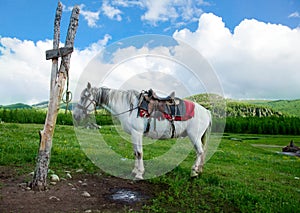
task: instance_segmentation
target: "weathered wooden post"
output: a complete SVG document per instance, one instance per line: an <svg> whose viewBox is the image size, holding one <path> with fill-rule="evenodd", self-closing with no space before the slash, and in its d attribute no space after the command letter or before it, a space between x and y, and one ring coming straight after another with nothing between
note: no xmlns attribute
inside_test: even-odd
<svg viewBox="0 0 300 213"><path fill-rule="evenodd" d="M52 140L55 127L61 99L64 88L65 82L68 76L71 54L73 50L75 35L77 30L79 17L79 7L75 6L72 11L72 15L71 16L65 43L65 47L59 49L60 35L60 23L62 11L62 5L59 1L57 8L55 18L54 27L54 31L53 50L46 51L46 59L52 59L51 81L50 84L50 95L47 115L46 118L44 128L40 133L40 145L37 160L36 166L32 182L31 183L31 188L34 190L45 190L47 186L47 181L48 168L50 161L52 144ZM58 58L61 57L61 63L58 71Z"/></svg>

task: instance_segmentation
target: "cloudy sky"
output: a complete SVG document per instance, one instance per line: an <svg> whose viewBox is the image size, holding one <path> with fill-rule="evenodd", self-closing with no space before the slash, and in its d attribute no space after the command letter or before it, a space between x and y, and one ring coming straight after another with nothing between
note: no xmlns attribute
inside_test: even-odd
<svg viewBox="0 0 300 213"><path fill-rule="evenodd" d="M93 0L89 1L77 0L61 0L64 7L61 28L61 41L64 42L72 7L76 4L80 6L81 10L78 30L75 40L75 50L72 55L71 66L71 88L75 88L78 80L88 64L97 54L116 42L129 37L150 34L166 35L189 45L198 51L207 61L211 66L219 80L224 92L224 97L240 99L300 99L300 0L226 0L124 0ZM50 79L51 62L45 60L45 51L52 48L53 24L57 1L19 0L1 0L0 15L0 105L21 102L31 104L48 100ZM130 52L136 54L153 52L153 48L131 44L123 48L123 56ZM159 61L161 70L177 69L170 61L166 63ZM122 75L116 71L118 79ZM122 64L128 69L129 64Z"/></svg>

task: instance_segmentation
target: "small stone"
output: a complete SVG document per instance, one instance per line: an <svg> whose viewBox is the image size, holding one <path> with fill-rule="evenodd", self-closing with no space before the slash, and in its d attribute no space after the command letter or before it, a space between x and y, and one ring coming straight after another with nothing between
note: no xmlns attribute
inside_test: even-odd
<svg viewBox="0 0 300 213"><path fill-rule="evenodd" d="M53 174L50 176L51 182L58 182L59 180L59 179L58 175L54 174Z"/></svg>
<svg viewBox="0 0 300 213"><path fill-rule="evenodd" d="M300 178L298 177L294 177L295 180L299 180Z"/></svg>
<svg viewBox="0 0 300 213"><path fill-rule="evenodd" d="M82 184L83 183L80 179L78 182L78 183Z"/></svg>
<svg viewBox="0 0 300 213"><path fill-rule="evenodd" d="M91 210L86 210L85 213L91 213L93 211Z"/></svg>
<svg viewBox="0 0 300 213"><path fill-rule="evenodd" d="M20 183L18 186L22 188L26 188L27 187L27 183Z"/></svg>
<svg viewBox="0 0 300 213"><path fill-rule="evenodd" d="M83 169L77 169L76 172L77 173L83 172Z"/></svg>
<svg viewBox="0 0 300 213"><path fill-rule="evenodd" d="M72 179L72 177L70 173L67 173L66 176L68 179Z"/></svg>
<svg viewBox="0 0 300 213"><path fill-rule="evenodd" d="M32 189L29 187L24 188L28 191L30 191Z"/></svg>
<svg viewBox="0 0 300 213"><path fill-rule="evenodd" d="M27 175L33 176L34 174L34 172L31 172Z"/></svg>
<svg viewBox="0 0 300 213"><path fill-rule="evenodd" d="M56 182L50 182L50 185L56 185Z"/></svg>
<svg viewBox="0 0 300 213"><path fill-rule="evenodd" d="M82 183L82 186L87 186L89 184L85 183Z"/></svg>
<svg viewBox="0 0 300 213"><path fill-rule="evenodd" d="M50 195L49 200L53 200L60 201L60 198L59 198L55 196L51 196Z"/></svg>
<svg viewBox="0 0 300 213"><path fill-rule="evenodd" d="M91 197L91 196L88 192L84 191L81 195L84 197Z"/></svg>
<svg viewBox="0 0 300 213"><path fill-rule="evenodd" d="M68 186L73 186L71 187L75 186L71 183L68 183Z"/></svg>

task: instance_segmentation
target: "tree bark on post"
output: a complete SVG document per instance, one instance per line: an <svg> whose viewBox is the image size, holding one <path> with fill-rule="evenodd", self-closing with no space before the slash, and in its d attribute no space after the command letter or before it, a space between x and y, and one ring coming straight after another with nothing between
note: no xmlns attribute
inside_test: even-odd
<svg viewBox="0 0 300 213"><path fill-rule="evenodd" d="M75 37L78 25L79 15L79 7L75 6L72 11L67 35L64 48L59 48L60 27L60 23L62 11L62 4L59 2L57 7L54 24L54 31L53 50L47 51L46 54L46 59L52 58L51 80L50 85L50 96L49 101L48 110L45 122L44 129L40 131L40 144L35 171L31 184L31 188L34 190L45 190L47 187L47 179L48 169L50 161L52 144L52 140L56 123L58 113L66 79L68 76L71 54L73 50L74 42ZM59 70L58 69L58 57L61 57L61 62Z"/></svg>

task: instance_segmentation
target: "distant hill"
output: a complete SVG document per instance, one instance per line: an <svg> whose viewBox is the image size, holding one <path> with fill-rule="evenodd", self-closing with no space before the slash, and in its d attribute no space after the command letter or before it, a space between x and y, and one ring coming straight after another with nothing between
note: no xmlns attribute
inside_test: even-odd
<svg viewBox="0 0 300 213"><path fill-rule="evenodd" d="M264 106L237 101L229 100L227 100L226 108L227 116L232 117L267 117L274 116L279 117L287 114L281 111L275 109L269 106Z"/></svg>
<svg viewBox="0 0 300 213"><path fill-rule="evenodd" d="M47 109L48 107L48 101L43 101L45 102L42 102L35 104L32 105L33 108L43 109ZM65 103L61 103L60 105L60 109L64 109L66 108L66 104ZM68 110L72 110L73 106L75 103L69 103Z"/></svg>
<svg viewBox="0 0 300 213"><path fill-rule="evenodd" d="M213 94L200 94L188 98L193 100L207 108L213 111L213 114L218 117L223 117L224 113L224 109L226 108L226 116L233 117L254 117L252 116L258 117L281 116L295 116L300 117L300 100L285 100L273 101L251 100L244 100L238 101L240 100L224 99L223 97Z"/></svg>
<svg viewBox="0 0 300 213"><path fill-rule="evenodd" d="M279 111L283 113L288 115L300 117L300 99L295 99L297 100L278 100L274 101L258 100L254 100L244 101L242 102L247 102L252 104L260 106L264 106L269 107L277 111Z"/></svg>
<svg viewBox="0 0 300 213"><path fill-rule="evenodd" d="M15 103L17 104L13 104L4 106L0 106L0 108L9 109L30 109L33 107L31 106L26 104L20 103Z"/></svg>
<svg viewBox="0 0 300 213"><path fill-rule="evenodd" d="M36 104L33 104L32 107L37 108L41 108L41 109L49 107L48 106L48 101L44 101Z"/></svg>
<svg viewBox="0 0 300 213"><path fill-rule="evenodd" d="M0 108L7 109L32 109L30 108L39 109L47 109L48 107L48 101L44 101L36 104L30 105L29 105L21 103L14 104L8 105L0 105ZM64 109L66 108L66 104L62 103L61 102L60 109ZM68 109L71 110L72 110L72 108L74 104L75 103L69 103Z"/></svg>

